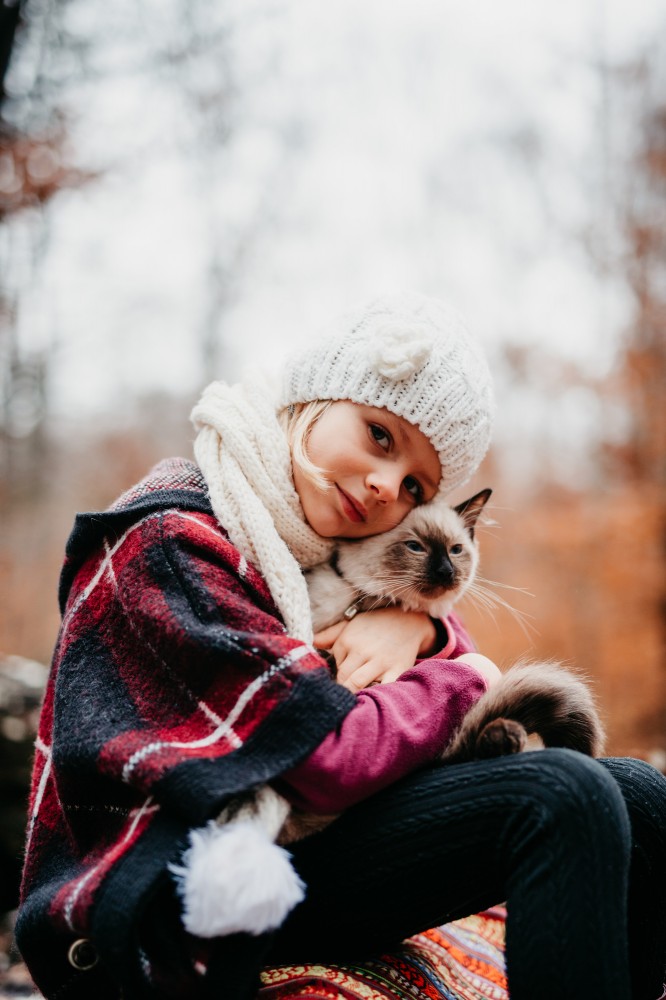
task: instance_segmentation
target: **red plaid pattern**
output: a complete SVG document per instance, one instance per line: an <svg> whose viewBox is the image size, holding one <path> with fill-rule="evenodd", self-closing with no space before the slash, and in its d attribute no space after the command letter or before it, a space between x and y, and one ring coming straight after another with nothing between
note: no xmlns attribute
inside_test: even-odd
<svg viewBox="0 0 666 1000"><path fill-rule="evenodd" d="M17 939L35 980L46 996L118 997L120 982L144 996L161 995L159 962L142 954L136 944L146 903L167 881L167 864L178 859L190 829L216 815L227 800L283 772L312 750L354 704L351 694L332 682L318 654L286 634L263 578L235 549L212 515L198 468L182 459L161 464L106 512L78 516L70 539L61 584L63 618L42 713L34 766L27 849ZM101 960L91 971L75 971L67 961L68 948L79 937L91 938ZM182 940L176 944L183 968L171 982L182 982L182 996L195 997L204 988ZM164 920L180 938L179 923L167 906Z"/></svg>

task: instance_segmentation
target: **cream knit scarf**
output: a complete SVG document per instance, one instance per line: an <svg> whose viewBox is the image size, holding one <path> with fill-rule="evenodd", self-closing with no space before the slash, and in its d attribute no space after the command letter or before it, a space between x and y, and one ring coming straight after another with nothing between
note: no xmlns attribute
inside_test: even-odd
<svg viewBox="0 0 666 1000"><path fill-rule="evenodd" d="M290 636L312 643L312 626L307 588L302 571L328 559L332 551L332 543L316 534L306 521L293 481L289 445L277 419L274 397L268 385L260 382L230 385L217 380L205 389L191 416L197 435L194 446L195 456L207 484L212 508L218 520L242 555L255 566L264 577Z"/></svg>
<svg viewBox="0 0 666 1000"><path fill-rule="evenodd" d="M292 478L291 458L288 443L276 415L276 407L269 386L258 382L231 386L219 381L208 386L192 413L192 420L198 433L193 450L206 482L213 511L241 555L254 564L265 579L290 635L311 644L312 627L308 594L302 570L330 558L333 546L308 526ZM241 932L257 935L278 927L292 908L302 900L305 888L289 861L289 855L274 842L289 811L289 803L269 786L264 786L231 817L225 812L205 827L190 832L190 845L178 867L172 868L183 903L183 919L186 929L195 936L212 937Z"/></svg>

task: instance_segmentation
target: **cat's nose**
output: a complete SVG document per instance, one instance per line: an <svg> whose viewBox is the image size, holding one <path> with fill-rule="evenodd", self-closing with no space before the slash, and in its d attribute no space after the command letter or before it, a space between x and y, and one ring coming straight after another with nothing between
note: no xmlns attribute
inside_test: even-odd
<svg viewBox="0 0 666 1000"><path fill-rule="evenodd" d="M442 586L449 586L454 583L455 575L454 567L446 554L444 553L435 556L431 563L430 572L432 583Z"/></svg>

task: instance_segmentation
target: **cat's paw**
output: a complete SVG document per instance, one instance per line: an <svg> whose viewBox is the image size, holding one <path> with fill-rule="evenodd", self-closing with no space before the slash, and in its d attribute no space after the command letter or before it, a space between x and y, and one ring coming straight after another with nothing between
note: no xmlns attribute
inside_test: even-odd
<svg viewBox="0 0 666 1000"><path fill-rule="evenodd" d="M474 756L478 759L486 759L504 756L520 752L525 749L528 739L527 732L521 724L512 719L494 719L484 727L477 737Z"/></svg>

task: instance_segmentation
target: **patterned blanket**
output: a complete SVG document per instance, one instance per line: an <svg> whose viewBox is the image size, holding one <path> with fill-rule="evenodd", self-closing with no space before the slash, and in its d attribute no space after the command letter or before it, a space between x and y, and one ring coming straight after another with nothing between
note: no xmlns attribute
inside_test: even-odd
<svg viewBox="0 0 666 1000"><path fill-rule="evenodd" d="M265 969L262 975L262 987L256 1000L508 1000L503 953L505 910L498 908L432 929L405 941L401 949L359 965L333 965L281 966ZM25 965L14 965L5 970L0 964L0 1000L41 1000L41 996L32 986Z"/></svg>
<svg viewBox="0 0 666 1000"><path fill-rule="evenodd" d="M498 908L432 929L405 941L400 949L359 965L328 965L280 966L264 970L258 1000L508 1000L503 951L505 910Z"/></svg>

